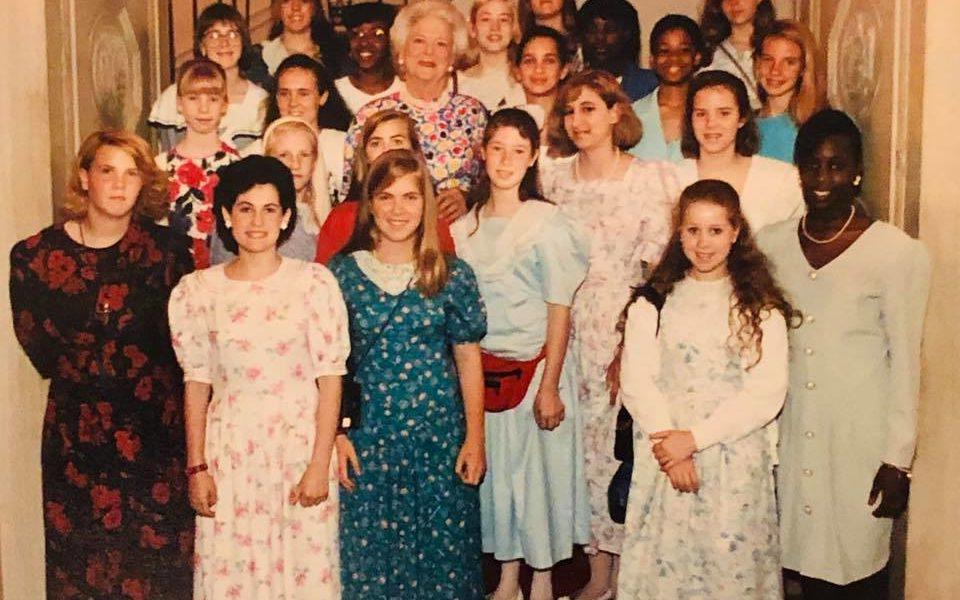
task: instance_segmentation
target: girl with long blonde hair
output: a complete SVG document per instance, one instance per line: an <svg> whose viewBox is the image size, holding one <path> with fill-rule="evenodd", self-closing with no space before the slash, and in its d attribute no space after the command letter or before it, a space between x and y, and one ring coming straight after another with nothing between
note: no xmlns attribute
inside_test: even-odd
<svg viewBox="0 0 960 600"><path fill-rule="evenodd" d="M440 251L436 225L438 211L429 174L421 157L409 150L389 150L371 164L351 241L328 265L340 283L351 319L351 381L359 385L360 418L337 438L341 482L349 492L342 497L341 550L345 598L482 598L478 484L484 472L483 382L479 343L486 332L485 311L472 270L467 264Z"/></svg>

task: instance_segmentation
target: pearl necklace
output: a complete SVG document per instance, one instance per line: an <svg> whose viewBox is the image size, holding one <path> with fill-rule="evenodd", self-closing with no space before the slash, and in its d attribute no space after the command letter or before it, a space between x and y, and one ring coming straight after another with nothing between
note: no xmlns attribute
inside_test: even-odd
<svg viewBox="0 0 960 600"><path fill-rule="evenodd" d="M600 179L603 180L608 180L613 179L612 175L618 167L621 155L621 151L619 147L615 147L615 155L607 172L602 173ZM578 181L582 181L580 174L579 167L581 157L578 153L573 165L574 179Z"/></svg>
<svg viewBox="0 0 960 600"><path fill-rule="evenodd" d="M803 235L811 242L822 245L831 243L838 239L845 231L851 223L855 215L855 206L851 205L850 214L846 221L836 234L827 239L819 239L812 236L807 229L806 224L807 214L804 214L801 219L801 230Z"/></svg>

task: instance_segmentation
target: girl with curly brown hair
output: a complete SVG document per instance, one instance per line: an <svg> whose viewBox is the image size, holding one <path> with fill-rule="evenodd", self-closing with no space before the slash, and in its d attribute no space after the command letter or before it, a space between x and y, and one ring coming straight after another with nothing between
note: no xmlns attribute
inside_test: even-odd
<svg viewBox="0 0 960 600"><path fill-rule="evenodd" d="M636 448L627 514L618 599L687 597L781 599L778 532L773 472L774 459L771 423L784 403L788 377L787 329L796 314L773 279L764 256L756 248L733 186L718 180L702 180L685 189L680 198L674 233L662 259L645 286L636 291L626 311L621 391L623 403L634 419Z"/></svg>

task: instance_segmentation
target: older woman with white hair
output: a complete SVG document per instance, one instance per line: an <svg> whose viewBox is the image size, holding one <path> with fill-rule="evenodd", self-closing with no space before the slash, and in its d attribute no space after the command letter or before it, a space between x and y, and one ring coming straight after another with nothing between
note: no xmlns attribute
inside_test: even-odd
<svg viewBox="0 0 960 600"><path fill-rule="evenodd" d="M350 167L364 121L371 115L386 109L395 109L410 115L416 123L417 132L430 175L436 188L441 218L451 222L467 211L466 195L479 173L479 150L487 118L485 108L478 100L458 93L452 76L455 66L462 61L469 48L467 25L461 13L448 0L419 0L404 7L398 14L390 31L391 44L397 69L404 82L403 90L372 101L359 110L348 132L344 168L344 193L349 187L352 175Z"/></svg>

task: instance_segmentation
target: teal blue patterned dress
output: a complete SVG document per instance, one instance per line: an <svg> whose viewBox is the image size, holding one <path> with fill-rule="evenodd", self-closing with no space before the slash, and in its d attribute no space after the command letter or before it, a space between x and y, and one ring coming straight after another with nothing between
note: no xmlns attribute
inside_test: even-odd
<svg viewBox="0 0 960 600"><path fill-rule="evenodd" d="M455 462L465 436L465 416L450 344L479 342L486 333L486 315L472 270L462 261L448 258L449 280L443 290L429 299L413 288L396 297L383 291L360 268L353 256L339 255L328 264L338 280L350 315L350 334L353 351L361 357L371 343L376 343L357 372L363 391L362 424L349 433L358 454L362 473L356 477L356 491L341 495L341 554L343 599L476 600L483 598L478 488L463 484L455 472ZM375 331L400 301L390 324L378 341Z"/></svg>

